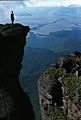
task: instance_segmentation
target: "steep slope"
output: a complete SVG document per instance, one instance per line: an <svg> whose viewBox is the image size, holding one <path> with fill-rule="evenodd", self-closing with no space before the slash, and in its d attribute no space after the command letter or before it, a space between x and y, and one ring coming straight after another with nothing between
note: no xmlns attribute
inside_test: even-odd
<svg viewBox="0 0 81 120"><path fill-rule="evenodd" d="M23 90L20 85L19 81L19 77L20 71L22 67L21 63L22 61L24 51L24 47L26 43L26 36L30 29L28 26L24 26L20 24L14 24L13 26L10 24L2 25L1 23L0 28L0 119L9 120L21 120L25 119L34 120L35 118L32 105L29 98Z"/></svg>
<svg viewBox="0 0 81 120"><path fill-rule="evenodd" d="M49 66L51 67L46 71L45 71L41 77L38 82L39 100L41 110L42 120L76 120L80 120L81 118L81 53L80 53L76 51L74 54L63 56L60 59L57 64Z"/></svg>

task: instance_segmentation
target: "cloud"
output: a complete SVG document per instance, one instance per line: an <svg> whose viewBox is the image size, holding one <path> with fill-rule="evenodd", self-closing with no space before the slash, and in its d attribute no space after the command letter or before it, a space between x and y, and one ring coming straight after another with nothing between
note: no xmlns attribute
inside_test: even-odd
<svg viewBox="0 0 81 120"><path fill-rule="evenodd" d="M20 15L20 13L23 14L24 12L28 12L28 7L33 7L48 6L60 6L58 7L62 6L66 6L66 7L70 5L78 5L79 6L80 5L81 7L81 0L24 0L20 1L22 0L14 1L10 1L6 0L8 1L0 1L0 16L2 17L6 16L5 17L9 18L10 11L12 10L16 13L15 14L16 17Z"/></svg>
<svg viewBox="0 0 81 120"><path fill-rule="evenodd" d="M75 5L79 6L77 5L81 5L81 0L26 0L24 1L23 1L26 6L33 7L47 6L60 6L58 7L63 6Z"/></svg>
<svg viewBox="0 0 81 120"><path fill-rule="evenodd" d="M15 11L15 13L21 12L27 10L29 6L30 7L34 7L49 6L60 6L58 7L62 6L77 5L81 5L81 0L25 0L19 1L21 0L15 1L10 1L6 0L8 1L0 1L0 9L4 11L3 12L8 18L8 15L11 10Z"/></svg>
<svg viewBox="0 0 81 120"><path fill-rule="evenodd" d="M8 18L11 11L14 11L16 14L18 10L18 13L20 10L20 13L23 9L24 11L24 5L23 1L0 1L0 16L4 16L3 15ZM4 12L1 12L2 11Z"/></svg>

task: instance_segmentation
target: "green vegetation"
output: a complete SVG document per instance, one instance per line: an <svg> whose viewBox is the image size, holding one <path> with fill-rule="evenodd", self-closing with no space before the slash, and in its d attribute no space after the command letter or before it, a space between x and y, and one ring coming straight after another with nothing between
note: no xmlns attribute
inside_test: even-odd
<svg viewBox="0 0 81 120"><path fill-rule="evenodd" d="M71 73L70 74L66 74L65 70L62 68L57 68L59 69L54 68L50 68L44 73L47 75L49 75L50 80L56 79L54 78L57 77L57 78L61 77L61 81L59 82L61 82L63 87L64 87L65 95L67 95L70 100L75 104L77 104L81 106L81 77L78 77Z"/></svg>
<svg viewBox="0 0 81 120"><path fill-rule="evenodd" d="M48 75L49 75L50 79L52 79L56 77L58 78L66 74L64 69L62 68L57 69L55 68L49 68L46 72L45 70L45 74Z"/></svg>
<svg viewBox="0 0 81 120"><path fill-rule="evenodd" d="M79 77L74 74L70 73L66 73L64 69L62 68L57 68L59 69L53 68L49 68L45 73L45 75L48 75L50 80L59 79L61 83L64 89L64 96L68 96L68 99L73 103L76 105L81 106L81 76L79 76ZM61 108L59 107L54 107L52 111L51 118L51 120L66 120L66 118ZM58 78L62 78L60 79Z"/></svg>
<svg viewBox="0 0 81 120"><path fill-rule="evenodd" d="M78 77L72 74L68 74L63 80L62 83L64 87L65 93L65 95L67 95L71 101L75 104L79 104L81 107L81 77Z"/></svg>
<svg viewBox="0 0 81 120"><path fill-rule="evenodd" d="M59 107L54 107L52 112L51 115L51 120L66 120L66 118L61 108Z"/></svg>

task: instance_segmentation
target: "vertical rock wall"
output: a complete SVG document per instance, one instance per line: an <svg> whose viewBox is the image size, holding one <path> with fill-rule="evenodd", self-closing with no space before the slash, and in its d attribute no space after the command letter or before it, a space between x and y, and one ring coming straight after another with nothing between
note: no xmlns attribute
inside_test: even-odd
<svg viewBox="0 0 81 120"><path fill-rule="evenodd" d="M23 90L20 85L19 81L19 77L20 71L22 67L22 64L21 64L23 57L24 51L24 47L26 43L26 36L30 29L28 26L24 26L20 24L14 24L12 27L11 24L7 24L5 25L0 25L0 119L9 120L23 120L27 119L25 120L35 120L35 118L33 108L29 98L25 92Z"/></svg>

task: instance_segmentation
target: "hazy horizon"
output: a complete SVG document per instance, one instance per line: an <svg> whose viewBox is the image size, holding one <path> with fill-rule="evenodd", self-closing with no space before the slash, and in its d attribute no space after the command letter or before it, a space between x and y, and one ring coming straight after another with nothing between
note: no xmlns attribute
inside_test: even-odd
<svg viewBox="0 0 81 120"><path fill-rule="evenodd" d="M0 23L3 23L10 22L10 12L13 10L15 14L15 18L16 20L14 21L18 22L18 20L16 19L21 18L25 19L23 18L27 18L32 14L32 10L34 15L36 11L34 9L38 8L39 7L70 7L68 6L75 7L81 7L81 0L76 1L78 0L50 0L52 1L48 0L43 0L45 1L41 0L20 0L22 1L18 0L20 1L0 1Z"/></svg>

